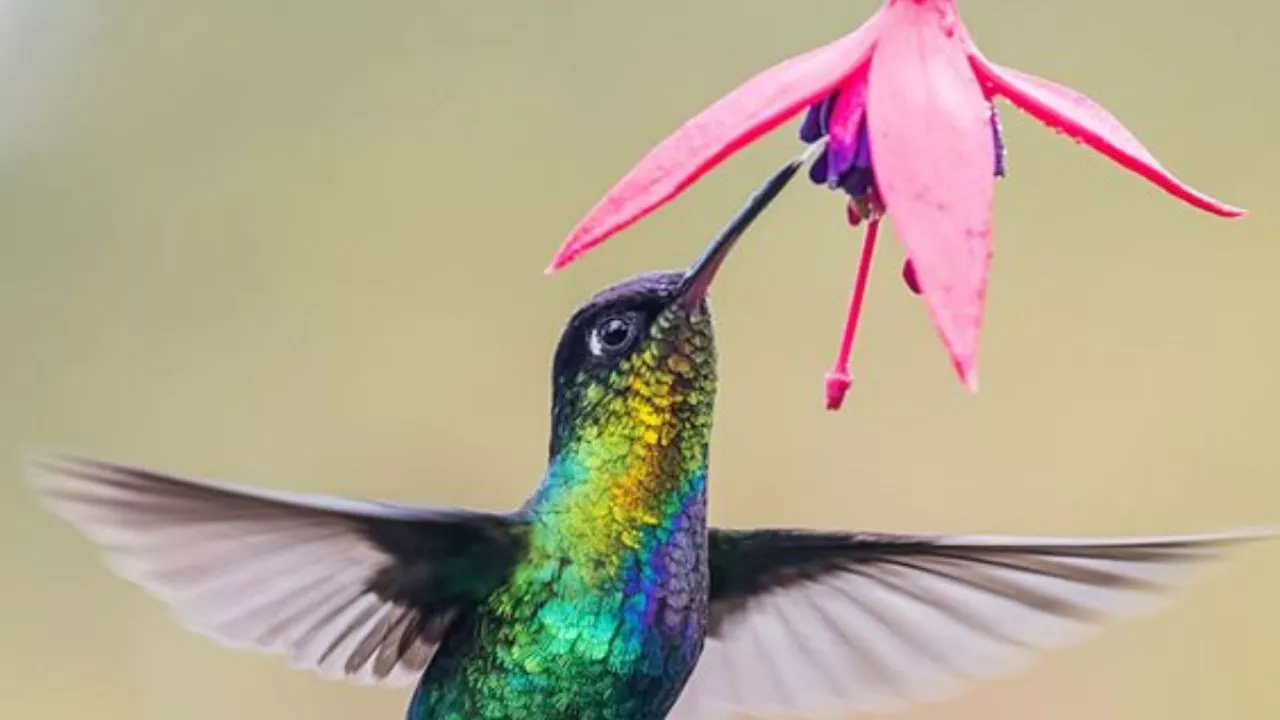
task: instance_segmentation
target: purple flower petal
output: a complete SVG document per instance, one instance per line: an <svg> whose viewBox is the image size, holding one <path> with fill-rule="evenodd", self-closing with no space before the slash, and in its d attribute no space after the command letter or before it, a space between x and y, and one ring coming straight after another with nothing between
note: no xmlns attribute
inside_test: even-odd
<svg viewBox="0 0 1280 720"><path fill-rule="evenodd" d="M856 152L852 162L855 167L870 170L872 166L870 142L865 121L859 127Z"/></svg>
<svg viewBox="0 0 1280 720"><path fill-rule="evenodd" d="M819 102L810 106L802 122L799 132L800 139L808 145L816 142L827 135L827 122L832 107L834 103L835 93L832 93Z"/></svg>
<svg viewBox="0 0 1280 720"><path fill-rule="evenodd" d="M827 183L829 175L829 164L827 160L828 149L824 149L811 164L808 171L809 177L813 183L821 185Z"/></svg>

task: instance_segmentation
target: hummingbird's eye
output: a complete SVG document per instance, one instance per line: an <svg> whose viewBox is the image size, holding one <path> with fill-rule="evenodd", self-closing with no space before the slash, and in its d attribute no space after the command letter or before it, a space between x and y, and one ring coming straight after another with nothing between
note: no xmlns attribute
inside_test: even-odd
<svg viewBox="0 0 1280 720"><path fill-rule="evenodd" d="M593 329L589 338L589 348L593 355L599 356L610 353L614 353L624 349L630 345L636 334L636 319L630 315L610 316L603 319Z"/></svg>

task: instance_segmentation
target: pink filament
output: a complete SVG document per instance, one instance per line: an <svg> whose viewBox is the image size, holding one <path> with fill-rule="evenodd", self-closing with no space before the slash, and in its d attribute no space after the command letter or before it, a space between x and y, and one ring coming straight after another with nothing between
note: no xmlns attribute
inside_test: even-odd
<svg viewBox="0 0 1280 720"><path fill-rule="evenodd" d="M868 222L862 246L862 250L840 345L833 368L825 375L826 406L828 410L837 410L842 406L846 393L853 383L849 371L851 353L856 334L876 243L880 221L878 217Z"/></svg>

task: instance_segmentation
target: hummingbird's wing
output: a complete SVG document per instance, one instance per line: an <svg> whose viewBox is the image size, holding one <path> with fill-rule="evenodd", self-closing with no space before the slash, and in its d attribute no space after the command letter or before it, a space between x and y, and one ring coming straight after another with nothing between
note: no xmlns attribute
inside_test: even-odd
<svg viewBox="0 0 1280 720"><path fill-rule="evenodd" d="M838 716L861 711L893 710L910 703L943 697L968 680L1010 672L1032 651L1081 640L1100 620L1149 610L1162 591L1186 582L1193 570L1235 543L1269 536L1265 532L1134 539L1082 539L845 534L776 530L710 532L711 616L705 652L670 719L728 717L732 710L791 717Z"/></svg>
<svg viewBox="0 0 1280 720"><path fill-rule="evenodd" d="M181 622L226 644L290 656L294 663L330 677L389 684L410 684L425 667L450 622L461 611L486 596L506 575L524 546L524 524L508 516L417 508L328 497L256 490L179 478L97 461L60 458L32 463L32 484L49 507L102 547L114 569L171 605Z"/></svg>

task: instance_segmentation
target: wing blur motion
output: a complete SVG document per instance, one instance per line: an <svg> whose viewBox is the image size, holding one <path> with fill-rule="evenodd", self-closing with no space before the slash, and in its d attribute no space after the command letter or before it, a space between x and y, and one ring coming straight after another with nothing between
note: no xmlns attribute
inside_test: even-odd
<svg viewBox="0 0 1280 720"><path fill-rule="evenodd" d="M1150 611L1169 590L1186 583L1198 568L1240 542L1268 537L1267 531L1162 538L1096 539L919 536L778 531L711 531L712 615L706 650L671 719L728 717L732 711L810 717L889 710L950 695L968 681L1013 671L1035 651L1079 641L1104 620Z"/></svg>
<svg viewBox="0 0 1280 720"><path fill-rule="evenodd" d="M429 660L452 618L501 582L523 546L523 525L508 516L417 508L310 495L260 491L186 479L98 461L58 458L33 462L30 475L38 496L56 513L101 547L114 570L169 604L182 623L229 645L289 656L294 664L334 678L399 685L413 682Z"/></svg>

